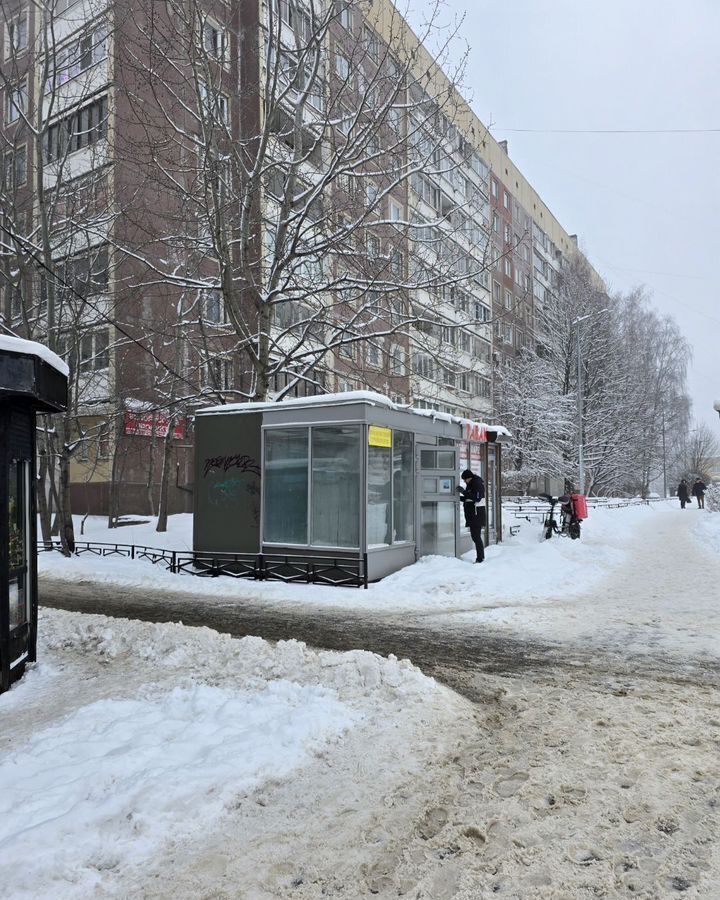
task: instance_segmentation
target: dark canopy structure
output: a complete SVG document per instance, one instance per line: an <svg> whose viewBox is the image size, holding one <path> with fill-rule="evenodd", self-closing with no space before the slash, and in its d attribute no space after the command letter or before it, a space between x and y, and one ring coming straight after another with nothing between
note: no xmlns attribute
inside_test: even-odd
<svg viewBox="0 0 720 900"><path fill-rule="evenodd" d="M62 360L42 345L17 338L0 336L0 693L6 690L24 671L26 663L36 659L37 633L36 472L35 443L36 414L58 412L65 408L67 400L68 369Z"/></svg>

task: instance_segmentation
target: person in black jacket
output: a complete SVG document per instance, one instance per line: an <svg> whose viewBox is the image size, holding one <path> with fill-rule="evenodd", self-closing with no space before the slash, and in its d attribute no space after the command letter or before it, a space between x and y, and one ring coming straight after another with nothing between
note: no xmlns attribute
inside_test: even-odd
<svg viewBox="0 0 720 900"><path fill-rule="evenodd" d="M699 478L692 484L692 495L696 497L700 509L704 509L704 496L708 486Z"/></svg>
<svg viewBox="0 0 720 900"><path fill-rule="evenodd" d="M485 488L483 480L479 475L475 475L470 469L466 469L461 476L465 486L458 486L457 490L463 506L466 526L470 528L471 536L476 549L476 563L484 562L484 552L483 529L486 521L485 510Z"/></svg>
<svg viewBox="0 0 720 900"><path fill-rule="evenodd" d="M688 485L685 479L682 478L677 490L677 495L680 501L681 508L684 509L689 497Z"/></svg>

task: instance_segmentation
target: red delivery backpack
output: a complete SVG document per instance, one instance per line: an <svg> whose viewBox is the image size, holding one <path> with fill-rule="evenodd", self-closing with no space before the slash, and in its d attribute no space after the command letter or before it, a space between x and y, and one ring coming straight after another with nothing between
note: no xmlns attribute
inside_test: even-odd
<svg viewBox="0 0 720 900"><path fill-rule="evenodd" d="M588 510L586 498L584 495L578 494L570 494L574 515L581 520L588 518Z"/></svg>

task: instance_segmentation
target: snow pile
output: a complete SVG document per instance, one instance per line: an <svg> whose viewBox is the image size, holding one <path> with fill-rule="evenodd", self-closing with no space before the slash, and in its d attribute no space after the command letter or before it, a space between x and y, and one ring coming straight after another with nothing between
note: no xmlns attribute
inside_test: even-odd
<svg viewBox="0 0 720 900"><path fill-rule="evenodd" d="M708 487L705 497L705 501L707 509L713 512L720 512L720 484L713 484Z"/></svg>
<svg viewBox="0 0 720 900"><path fill-rule="evenodd" d="M136 664L201 673L208 667L216 677L223 675L252 688L264 685L270 679L289 679L311 685L330 685L343 695L347 694L356 700L369 690L387 699L414 693L423 696L432 682L407 660L399 660L393 656L386 658L364 651L337 652L312 650L301 641L291 640L271 644L259 637L250 636L238 639L204 627L196 628L173 623L155 624L91 615L81 615L44 610L40 629L45 652L58 650L96 655L100 661L131 660ZM44 627L48 620L51 628Z"/></svg>
<svg viewBox="0 0 720 900"><path fill-rule="evenodd" d="M257 795L260 786L302 783L307 767L330 764L357 730L371 760L374 747L400 727L410 736L437 729L452 732L452 722L461 716L461 701L406 662L360 651L349 653L314 652L295 640L272 645L254 636L237 640L210 630L45 610L40 621L40 661L8 694L0 696L0 844L3 848L0 875L4 895L14 898L80 898L115 890L183 842L198 846L224 828L226 819ZM370 768L386 766L393 773L419 765L399 749L392 760L376 759Z"/></svg>
<svg viewBox="0 0 720 900"><path fill-rule="evenodd" d="M236 691L201 684L131 699L104 699L81 707L58 724L39 730L25 746L5 757L0 765L0 839L7 868L0 863L0 876L13 897L22 896L22 887L12 873L18 869L33 873L30 883L56 878L70 882L86 896L102 871L135 864L156 854L170 830L176 839L205 829L240 794L271 778L283 778L305 762L309 754L353 725L356 717L325 690L279 680L256 692Z"/></svg>
<svg viewBox="0 0 720 900"><path fill-rule="evenodd" d="M701 514L695 524L694 529L695 536L707 547L720 554L720 514L713 513L711 514Z"/></svg>

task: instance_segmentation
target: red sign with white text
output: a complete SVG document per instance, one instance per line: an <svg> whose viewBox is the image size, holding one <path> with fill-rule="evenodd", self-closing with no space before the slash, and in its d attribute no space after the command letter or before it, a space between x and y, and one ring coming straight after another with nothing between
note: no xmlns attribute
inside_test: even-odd
<svg viewBox="0 0 720 900"><path fill-rule="evenodd" d="M472 441L487 442L487 428L483 425L476 423L465 423L465 440Z"/></svg>
<svg viewBox="0 0 720 900"><path fill-rule="evenodd" d="M124 424L124 434L128 435L163 438L167 436L169 425L169 419L165 416L154 413L134 413L126 410ZM173 439L179 440L184 438L185 420L181 419L174 424L173 431Z"/></svg>

